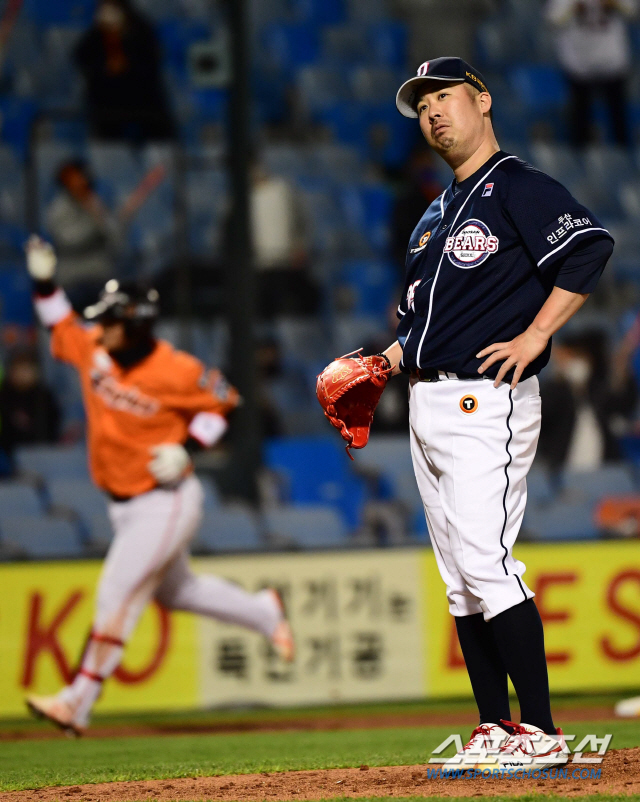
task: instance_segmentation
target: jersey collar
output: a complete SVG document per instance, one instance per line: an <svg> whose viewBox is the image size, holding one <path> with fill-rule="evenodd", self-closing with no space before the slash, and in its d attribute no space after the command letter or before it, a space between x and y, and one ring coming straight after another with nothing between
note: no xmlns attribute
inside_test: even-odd
<svg viewBox="0 0 640 802"><path fill-rule="evenodd" d="M474 187L483 174L489 170L502 159L511 155L501 150L494 154L484 163L478 169L478 170L466 179L458 183L454 176L450 189L454 198L461 193L467 192Z"/></svg>

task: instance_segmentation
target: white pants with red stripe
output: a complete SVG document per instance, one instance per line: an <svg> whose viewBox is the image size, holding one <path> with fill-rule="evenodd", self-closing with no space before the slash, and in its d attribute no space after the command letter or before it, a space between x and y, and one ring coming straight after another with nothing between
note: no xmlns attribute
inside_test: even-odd
<svg viewBox="0 0 640 802"><path fill-rule="evenodd" d="M91 639L84 654L80 674L61 694L77 711L77 723L84 725L100 690L100 683L116 669L122 656L123 648L133 631L145 607L154 597L168 608L191 611L255 630L267 636L272 636L282 614L272 595L266 592L249 593L237 585L215 576L192 574L188 562L188 548L202 518L203 492L199 481L193 474L174 489L157 489L123 502L112 502L108 508L115 535L104 564L99 584Z"/></svg>
<svg viewBox="0 0 640 802"><path fill-rule="evenodd" d="M450 612L456 617L483 612L485 621L534 595L521 578L525 570L524 564L513 557L512 550L523 519L527 499L526 478L535 454L540 428L541 404L537 377L532 377L518 384L514 391L504 382L496 389L490 380L470 381L451 379L442 374L443 381L431 383L412 381L410 389L410 426L412 459L438 567L446 586Z"/></svg>

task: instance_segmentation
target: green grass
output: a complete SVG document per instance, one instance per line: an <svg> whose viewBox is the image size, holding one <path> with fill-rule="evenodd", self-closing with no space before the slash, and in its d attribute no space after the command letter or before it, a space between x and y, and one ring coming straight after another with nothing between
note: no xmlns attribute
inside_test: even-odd
<svg viewBox="0 0 640 802"><path fill-rule="evenodd" d="M464 738L468 733L463 728L441 727L406 727L385 729L195 735L72 740L65 739L5 742L0 745L0 790L31 789L49 785L72 785L120 780L135 780L292 770L349 767L365 763L372 766L424 763L431 751L453 731L460 731ZM640 745L640 722L634 721L582 723L565 727L565 731L581 737L587 733L614 733L612 747L620 748Z"/></svg>

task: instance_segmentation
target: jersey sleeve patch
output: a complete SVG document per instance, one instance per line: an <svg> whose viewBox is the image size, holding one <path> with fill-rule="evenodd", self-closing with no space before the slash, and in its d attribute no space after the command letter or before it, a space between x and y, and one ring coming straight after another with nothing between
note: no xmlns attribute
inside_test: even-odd
<svg viewBox="0 0 640 802"><path fill-rule="evenodd" d="M590 216L580 211L574 211L565 213L555 218L541 229L541 233L551 246L557 245L571 233L587 228L593 228L594 224Z"/></svg>

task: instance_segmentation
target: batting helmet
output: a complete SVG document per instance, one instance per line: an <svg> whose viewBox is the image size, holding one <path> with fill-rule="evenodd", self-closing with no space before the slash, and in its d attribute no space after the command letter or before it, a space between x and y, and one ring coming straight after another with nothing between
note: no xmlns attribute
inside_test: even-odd
<svg viewBox="0 0 640 802"><path fill-rule="evenodd" d="M88 320L99 322L114 321L122 321L131 325L151 325L159 315L159 295L157 290L148 287L137 281L125 281L121 282L115 279L110 279L106 284L100 295L98 302L84 309L84 317Z"/></svg>

